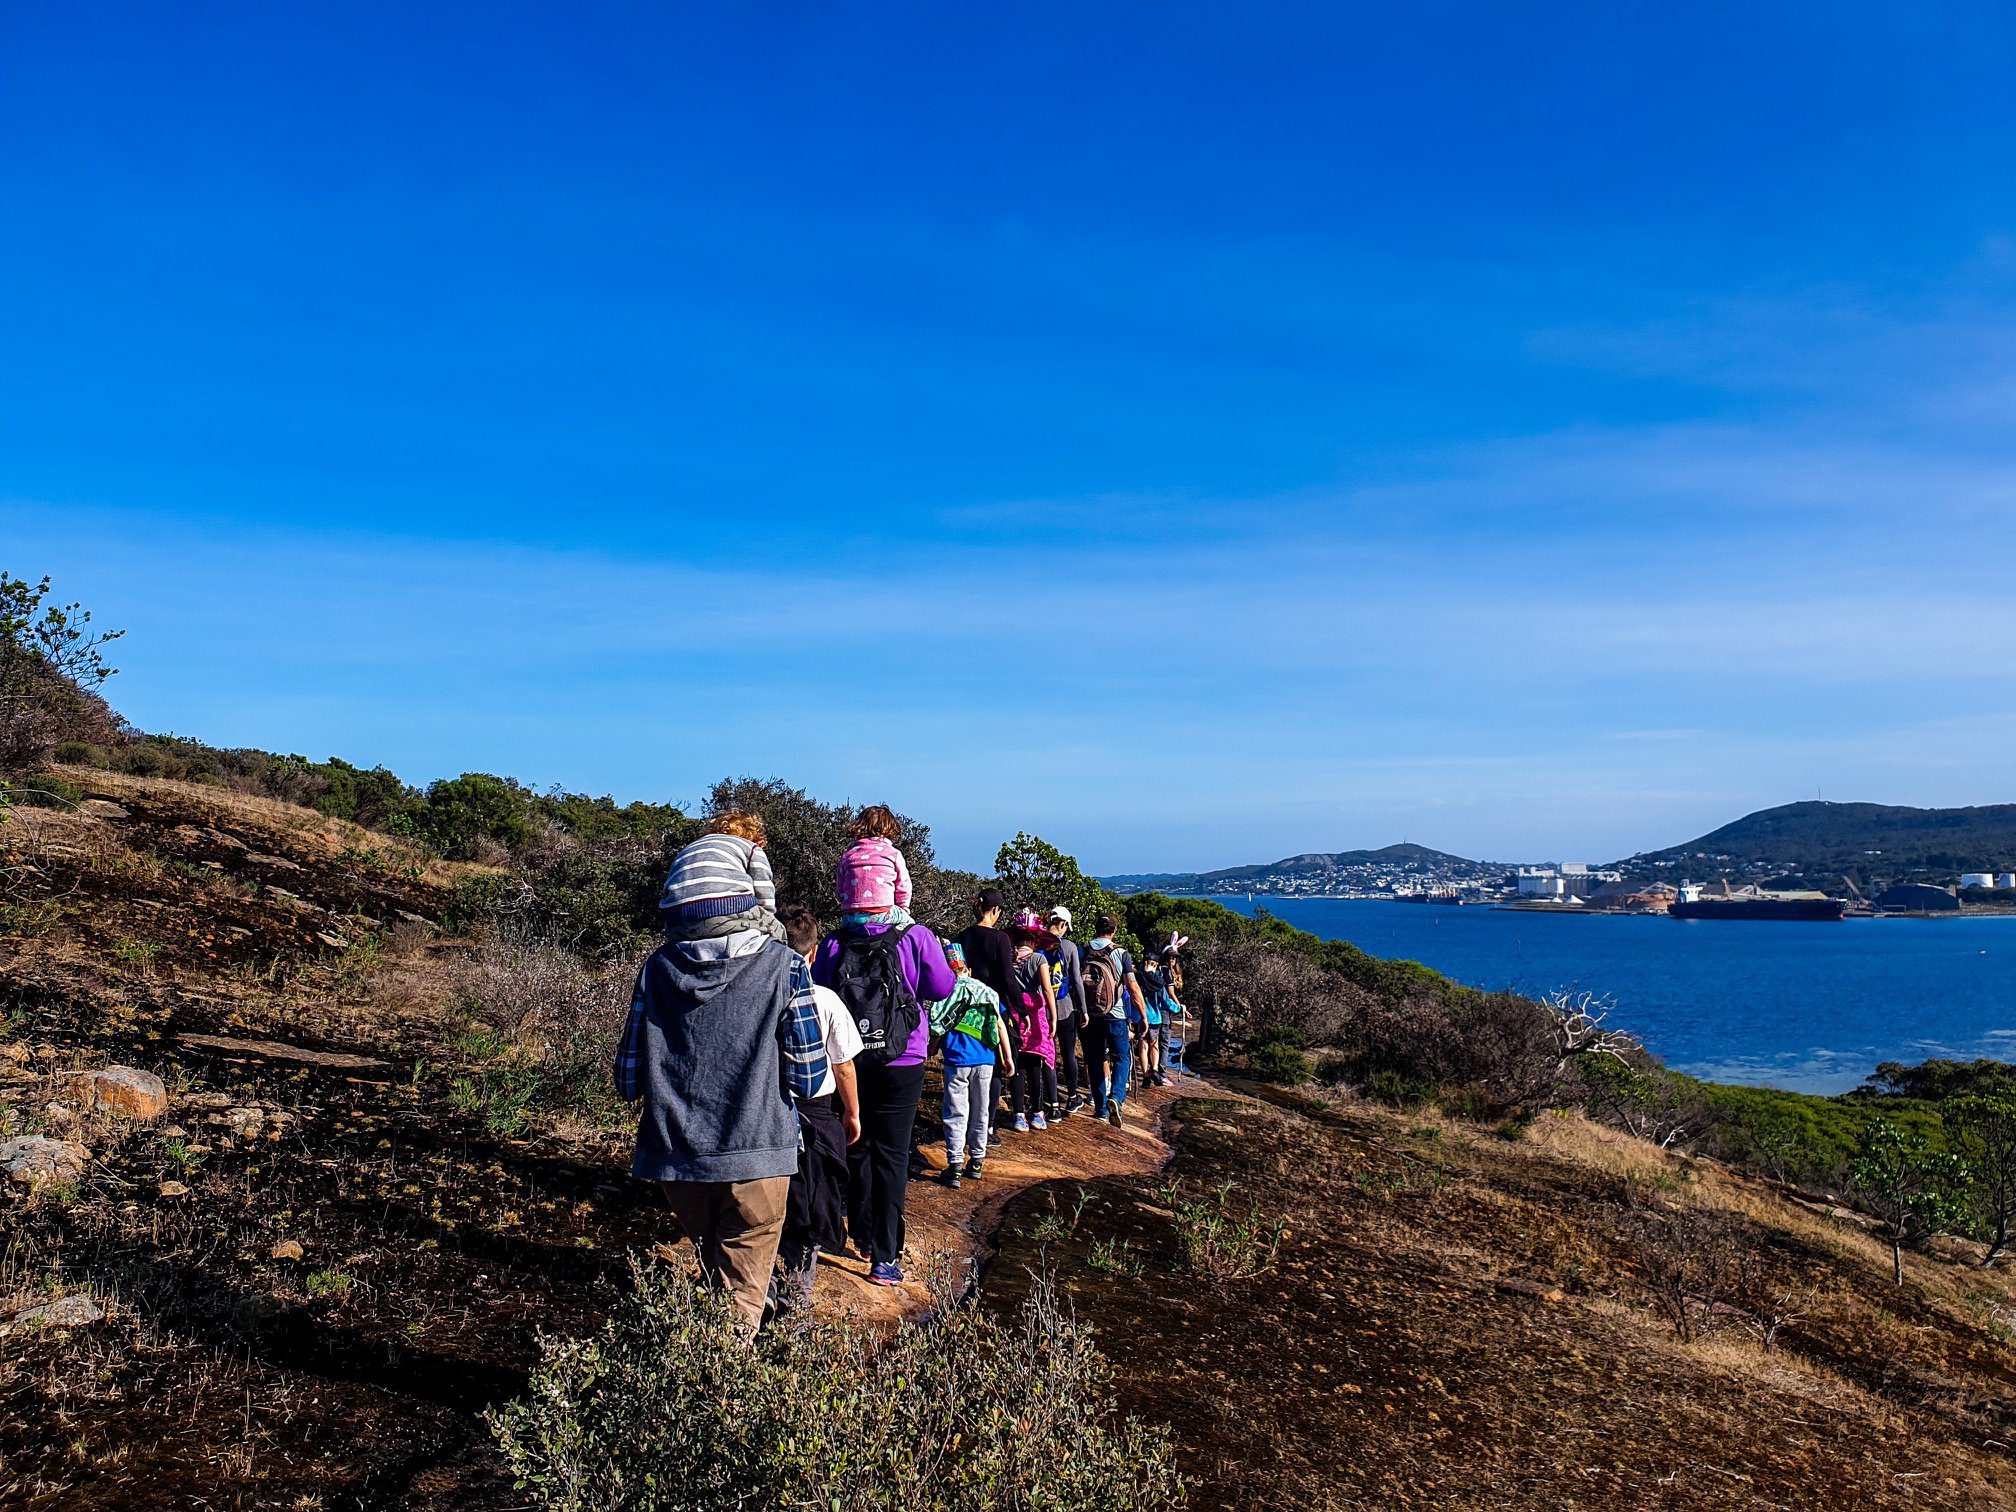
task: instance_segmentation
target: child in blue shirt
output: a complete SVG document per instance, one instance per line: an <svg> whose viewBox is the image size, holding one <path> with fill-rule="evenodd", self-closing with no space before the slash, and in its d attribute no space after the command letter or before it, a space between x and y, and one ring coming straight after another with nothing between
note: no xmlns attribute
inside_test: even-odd
<svg viewBox="0 0 2016 1512"><path fill-rule="evenodd" d="M1011 1042L998 994L971 974L962 947L950 942L944 950L957 978L952 995L929 1009L932 1031L943 1033L944 1097L942 1107L947 1159L942 1182L955 1189L966 1179L982 1178L995 1071Z"/></svg>

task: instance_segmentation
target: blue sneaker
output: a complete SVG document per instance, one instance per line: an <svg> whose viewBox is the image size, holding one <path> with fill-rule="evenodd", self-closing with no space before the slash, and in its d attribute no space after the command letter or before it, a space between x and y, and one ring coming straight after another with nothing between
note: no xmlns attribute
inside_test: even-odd
<svg viewBox="0 0 2016 1512"><path fill-rule="evenodd" d="M1029 1126L1037 1131L1046 1131L1049 1126L1045 1117L1042 1113L1037 1113L1029 1120Z"/></svg>
<svg viewBox="0 0 2016 1512"><path fill-rule="evenodd" d="M1015 1132L1029 1132L1032 1127L1027 1117L1022 1115L1017 1115L1014 1119L1012 1127Z"/></svg>
<svg viewBox="0 0 2016 1512"><path fill-rule="evenodd" d="M893 1262L878 1261L871 1265L867 1278L870 1283L888 1286L903 1285L905 1278L900 1266Z"/></svg>

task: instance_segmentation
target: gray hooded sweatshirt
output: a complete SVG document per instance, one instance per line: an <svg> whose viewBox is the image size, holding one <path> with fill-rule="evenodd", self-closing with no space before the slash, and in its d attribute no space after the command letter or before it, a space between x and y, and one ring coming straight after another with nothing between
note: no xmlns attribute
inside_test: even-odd
<svg viewBox="0 0 2016 1512"><path fill-rule="evenodd" d="M785 1040L792 1013L792 968L799 958L786 946L767 939L737 954L727 940L667 941L647 960L639 976L633 1013L638 1031L642 1099L632 1174L646 1180L733 1182L792 1175L796 1170L800 1127L785 1079Z"/></svg>

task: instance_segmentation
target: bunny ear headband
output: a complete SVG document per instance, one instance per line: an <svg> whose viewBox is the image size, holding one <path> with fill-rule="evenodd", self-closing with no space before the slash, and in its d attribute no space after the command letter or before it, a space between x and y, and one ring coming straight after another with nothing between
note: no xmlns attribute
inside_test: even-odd
<svg viewBox="0 0 2016 1512"><path fill-rule="evenodd" d="M1181 948L1189 943L1189 937L1172 932L1165 953L1172 955L1178 952Z"/></svg>

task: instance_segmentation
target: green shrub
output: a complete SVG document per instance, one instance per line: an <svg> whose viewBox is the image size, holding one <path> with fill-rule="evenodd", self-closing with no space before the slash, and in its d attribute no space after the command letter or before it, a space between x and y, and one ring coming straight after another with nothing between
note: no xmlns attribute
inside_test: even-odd
<svg viewBox="0 0 2016 1512"><path fill-rule="evenodd" d="M444 929L457 933L473 932L489 922L508 900L523 889L523 883L517 878L501 872L464 877L453 886L441 920Z"/></svg>
<svg viewBox="0 0 2016 1512"><path fill-rule="evenodd" d="M1432 1099L1435 1089L1432 1083L1393 1069L1378 1069L1366 1076L1363 1083L1364 1093L1375 1100L1400 1109L1413 1109L1423 1106Z"/></svg>
<svg viewBox="0 0 2016 1512"><path fill-rule="evenodd" d="M428 787L423 805L413 814L400 816L418 837L453 859L469 859L481 856L485 842L508 849L522 844L531 836L534 820L533 794L514 780L485 773L465 773L454 779L439 779ZM405 826L394 824L395 832Z"/></svg>
<svg viewBox="0 0 2016 1512"><path fill-rule="evenodd" d="M1109 1365L1047 1283L1038 1285L1016 1319L997 1319L971 1301L951 1302L885 1335L818 1314L743 1343L729 1305L673 1270L632 1263L636 1286L596 1336L577 1340L544 1339L527 1395L488 1416L520 1490L551 1512L716 1512L816 1508L826 1512L960 1512L983 1507L1051 1512L1137 1512L1180 1506L1184 1496L1165 1431L1118 1414Z"/></svg>
<svg viewBox="0 0 2016 1512"><path fill-rule="evenodd" d="M107 753L100 747L86 740L66 740L57 744L51 754L51 759L58 764L103 767Z"/></svg>
<svg viewBox="0 0 2016 1512"><path fill-rule="evenodd" d="M1260 1080L1291 1086L1307 1083L1314 1077L1314 1065L1302 1049L1300 1032L1281 1025L1265 1031L1256 1039L1249 1050L1248 1061L1251 1073Z"/></svg>
<svg viewBox="0 0 2016 1512"><path fill-rule="evenodd" d="M1164 1196L1174 1211L1181 1266L1186 1272L1220 1284L1261 1274L1274 1268L1286 1229L1285 1221L1264 1219L1254 1205L1236 1212L1231 1204L1232 1181L1221 1183L1209 1196L1185 1197L1180 1181L1165 1189Z"/></svg>

